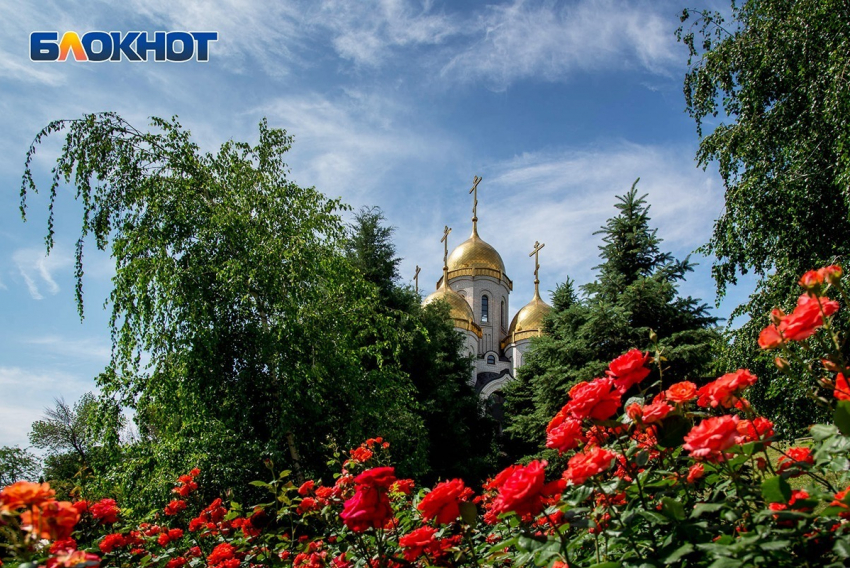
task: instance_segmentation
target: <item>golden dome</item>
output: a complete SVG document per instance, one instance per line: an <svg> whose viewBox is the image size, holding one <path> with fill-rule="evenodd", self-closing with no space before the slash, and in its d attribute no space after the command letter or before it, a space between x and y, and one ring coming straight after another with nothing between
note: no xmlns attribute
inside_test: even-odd
<svg viewBox="0 0 850 568"><path fill-rule="evenodd" d="M454 327L472 331L480 338L482 334L481 328L475 323L474 316L472 309L463 297L443 284L442 286L423 300L422 305L424 306L436 301L444 301L448 303L450 308L450 316L454 321Z"/></svg>
<svg viewBox="0 0 850 568"><path fill-rule="evenodd" d="M448 258L448 269L450 273L457 270L475 268L491 269L505 274L505 266L500 255L492 246L481 239L474 227L472 236L454 249Z"/></svg>
<svg viewBox="0 0 850 568"><path fill-rule="evenodd" d="M552 308L541 299L536 288L533 299L527 305L520 309L514 317L510 325L507 336L502 342L503 349L508 345L527 338L540 335L543 328L543 321L546 315L551 312Z"/></svg>

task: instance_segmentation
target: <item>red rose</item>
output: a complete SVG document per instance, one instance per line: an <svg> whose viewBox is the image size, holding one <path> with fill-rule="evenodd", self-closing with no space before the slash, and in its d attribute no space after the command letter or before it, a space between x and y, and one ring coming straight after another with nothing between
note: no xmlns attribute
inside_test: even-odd
<svg viewBox="0 0 850 568"><path fill-rule="evenodd" d="M674 408L668 404L663 400L657 400L652 403L641 408L640 420L645 424L653 424L665 418Z"/></svg>
<svg viewBox="0 0 850 568"><path fill-rule="evenodd" d="M308 495L314 489L315 483L313 480L308 480L299 487L297 491L299 495L304 496Z"/></svg>
<svg viewBox="0 0 850 568"><path fill-rule="evenodd" d="M113 533L105 536L98 546L101 551L105 554L111 552L117 548L121 548L126 545L126 541L123 535L119 533Z"/></svg>
<svg viewBox="0 0 850 568"><path fill-rule="evenodd" d="M645 365L650 359L648 353L644 354L639 349L633 349L611 361L607 374L615 379L615 387L621 394L626 392L632 386L640 382L647 377L651 371Z"/></svg>
<svg viewBox="0 0 850 568"><path fill-rule="evenodd" d="M496 475L496 477L484 484L484 489L489 491L498 490L506 480L512 476L517 471L523 467L523 466L516 464L509 466Z"/></svg>
<svg viewBox="0 0 850 568"><path fill-rule="evenodd" d="M583 382L576 385L568 392L571 399L566 406L568 412L576 418L580 420L587 418L598 420L605 420L614 415L621 404L621 393L616 390L612 378L599 378L589 382Z"/></svg>
<svg viewBox="0 0 850 568"><path fill-rule="evenodd" d="M739 435L737 443L741 444L761 440L774 436L773 423L764 417L758 417L753 420L743 420L738 423L737 428Z"/></svg>
<svg viewBox="0 0 850 568"><path fill-rule="evenodd" d="M735 445L738 436L737 425L740 420L737 416L729 415L707 418L695 427L685 436L683 448L689 451L693 458L703 458L709 461L717 461L722 457L725 450Z"/></svg>
<svg viewBox="0 0 850 568"><path fill-rule="evenodd" d="M393 518L393 512L386 491L370 486L358 486L354 496L347 500L340 515L345 525L355 532L362 532L370 528L380 528Z"/></svg>
<svg viewBox="0 0 850 568"><path fill-rule="evenodd" d="M846 378L842 373L838 373L836 377L835 384L835 388L833 393L835 398L839 400L850 400L850 386Z"/></svg>
<svg viewBox="0 0 850 568"><path fill-rule="evenodd" d="M689 470L687 478L687 482L692 484L698 479L702 478L704 475L704 467L702 463L698 463L691 466Z"/></svg>
<svg viewBox="0 0 850 568"><path fill-rule="evenodd" d="M400 479L395 482L391 487L391 491L402 494L406 495L410 495L412 491L415 486L414 480L410 479Z"/></svg>
<svg viewBox="0 0 850 568"><path fill-rule="evenodd" d="M167 504L164 510L165 514L169 516L173 516L186 509L187 505L185 501L181 500L173 500Z"/></svg>
<svg viewBox="0 0 850 568"><path fill-rule="evenodd" d="M180 568L187 563L187 559L181 556L170 560L166 563L166 568Z"/></svg>
<svg viewBox="0 0 850 568"><path fill-rule="evenodd" d="M779 472L783 472L795 465L802 464L814 465L814 458L809 447L792 447L784 452L788 455L783 455L778 458L778 468Z"/></svg>
<svg viewBox="0 0 850 568"><path fill-rule="evenodd" d="M90 506L90 510L94 518L99 520L105 524L113 524L117 522L120 511L114 499L104 499Z"/></svg>
<svg viewBox="0 0 850 568"><path fill-rule="evenodd" d="M702 387L696 392L699 396L697 404L702 407L712 406L713 407L721 406L725 408L729 408L735 405L738 401L736 394L738 391L753 385L758 378L748 370L742 369L731 373L729 373Z"/></svg>
<svg viewBox="0 0 850 568"><path fill-rule="evenodd" d="M697 387L694 383L687 381L682 381L671 386L665 393L667 400L675 403L682 404L691 400L696 397Z"/></svg>
<svg viewBox="0 0 850 568"><path fill-rule="evenodd" d="M388 489L396 480L393 467L379 467L366 470L354 479L356 485L362 485L377 488Z"/></svg>
<svg viewBox="0 0 850 568"><path fill-rule="evenodd" d="M543 507L545 468L548 462L535 460L524 466L518 466L501 484L499 488L499 494L493 505L493 512L497 514L511 511L521 516L527 515L536 515Z"/></svg>
<svg viewBox="0 0 850 568"><path fill-rule="evenodd" d="M586 440L583 434L581 421L574 418L565 418L558 425L551 429L547 428L547 438L546 447L552 449L556 449L561 453L574 448Z"/></svg>
<svg viewBox="0 0 850 568"><path fill-rule="evenodd" d="M404 549L404 557L409 562L413 562L436 543L435 536L437 529L427 526L423 526L403 536L399 540L399 546Z"/></svg>
<svg viewBox="0 0 850 568"><path fill-rule="evenodd" d="M568 467L563 476L566 481L572 482L573 485L581 485L589 478L604 472L611 466L612 461L616 458L616 454L597 446L584 449L585 451L577 454L570 459L568 463Z"/></svg>
<svg viewBox="0 0 850 568"><path fill-rule="evenodd" d="M454 479L437 484L422 500L417 507L425 520L436 519L437 524L447 524L457 519L460 515L459 504L469 499L472 495L472 490L466 487L461 479Z"/></svg>
<svg viewBox="0 0 850 568"><path fill-rule="evenodd" d="M211 565L222 563L235 557L235 549L231 543L221 543L216 546L207 558L207 562Z"/></svg>
<svg viewBox="0 0 850 568"><path fill-rule="evenodd" d="M831 316L839 309L839 303L824 297L808 294L801 295L798 299L797 305L791 314L785 315L780 310L772 310L772 317L775 322L761 331L759 338L759 344L764 350L777 347L788 341L801 341L809 337L820 327L824 324L823 318Z"/></svg>

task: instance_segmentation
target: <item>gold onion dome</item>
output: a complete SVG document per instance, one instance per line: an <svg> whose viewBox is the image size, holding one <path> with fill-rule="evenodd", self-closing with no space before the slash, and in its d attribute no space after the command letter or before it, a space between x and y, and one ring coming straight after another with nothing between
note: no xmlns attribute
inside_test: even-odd
<svg viewBox="0 0 850 568"><path fill-rule="evenodd" d="M532 335L538 335L543 329L543 319L548 313L552 311L552 307L541 299L539 295L535 289L534 296L514 317L508 330L508 335L511 339L511 343Z"/></svg>
<svg viewBox="0 0 850 568"><path fill-rule="evenodd" d="M438 301L445 301L450 307L449 315L454 320L454 327L472 331L480 337L482 334L480 327L475 323L474 316L472 309L463 297L443 284L442 286L425 298L422 304L423 306Z"/></svg>
<svg viewBox="0 0 850 568"><path fill-rule="evenodd" d="M477 228L473 227L473 231L471 236L452 251L448 258L448 269L450 273L456 271L466 269L488 269L500 272L501 274L505 274L505 266L501 257L497 251L489 244L482 240L477 233Z"/></svg>

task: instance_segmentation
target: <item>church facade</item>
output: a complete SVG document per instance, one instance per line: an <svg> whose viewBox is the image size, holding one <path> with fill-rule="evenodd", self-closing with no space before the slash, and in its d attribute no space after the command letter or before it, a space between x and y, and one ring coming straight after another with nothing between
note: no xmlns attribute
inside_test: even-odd
<svg viewBox="0 0 850 568"><path fill-rule="evenodd" d="M503 386L515 377L532 338L542 333L542 321L551 308L539 296L539 273L538 253L544 246L536 242L530 256L534 256L534 294L530 302L524 305L509 322L510 297L514 284L507 274L504 262L498 252L480 237L478 230L477 205L477 187L482 178L476 176L470 193L475 195L473 202L472 234L448 254L448 236L451 230L446 226L442 240L444 244L443 275L437 282L435 291L424 299L423 304L439 301L446 301L450 307L450 314L456 330L464 336L464 347L474 362L471 383L483 399L498 397Z"/></svg>

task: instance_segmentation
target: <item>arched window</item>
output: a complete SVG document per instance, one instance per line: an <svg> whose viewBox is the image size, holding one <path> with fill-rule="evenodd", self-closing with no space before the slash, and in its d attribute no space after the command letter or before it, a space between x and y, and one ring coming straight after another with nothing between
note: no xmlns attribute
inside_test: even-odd
<svg viewBox="0 0 850 568"><path fill-rule="evenodd" d="M502 299L501 304L501 325L503 329L507 329L507 320L506 307L506 303L504 299Z"/></svg>
<svg viewBox="0 0 850 568"><path fill-rule="evenodd" d="M488 322L489 318L489 305L488 296L483 295L481 301L481 322Z"/></svg>
<svg viewBox="0 0 850 568"><path fill-rule="evenodd" d="M496 361L495 355L491 354L487 356L487 364L491 365L495 365Z"/></svg>

